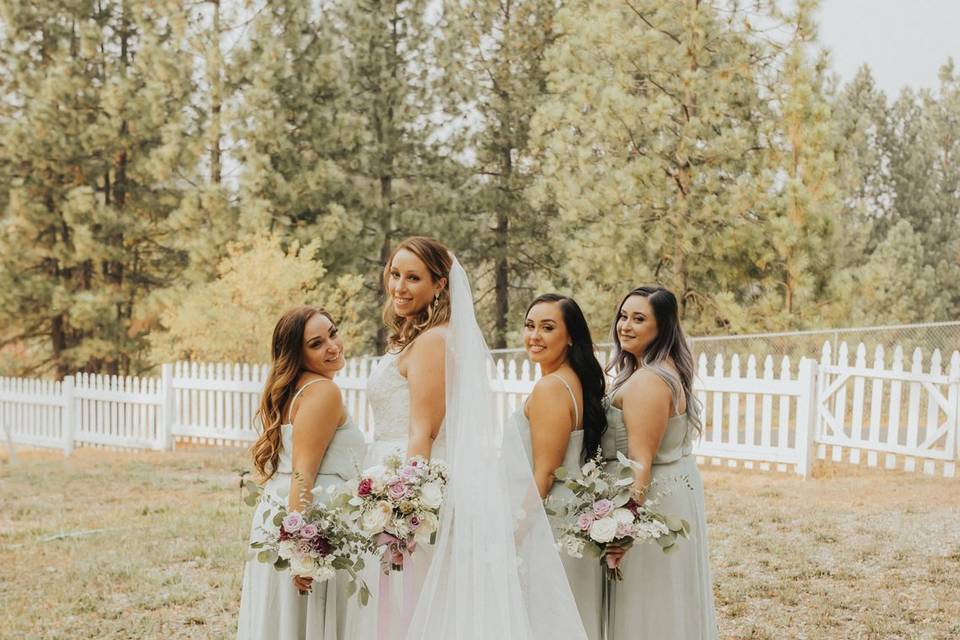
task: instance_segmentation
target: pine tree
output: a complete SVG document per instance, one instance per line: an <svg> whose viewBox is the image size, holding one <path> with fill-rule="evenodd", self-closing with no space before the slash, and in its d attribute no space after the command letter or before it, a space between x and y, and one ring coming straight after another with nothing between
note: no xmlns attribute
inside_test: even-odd
<svg viewBox="0 0 960 640"><path fill-rule="evenodd" d="M772 150L772 170L783 177L775 181L774 206L767 235L774 257L765 272L765 294L759 307L756 324L767 329L804 328L823 322L833 301L828 298L840 249L835 243L835 224L840 211L840 191L837 186L836 150L839 145L838 132L825 91L826 58L822 56L812 64L807 56L815 41L814 27L810 19L816 3L800 2L792 21L796 36L789 48L772 88L777 130Z"/></svg>
<svg viewBox="0 0 960 640"><path fill-rule="evenodd" d="M554 233L568 238L565 267L586 305L605 324L620 294L641 282L659 281L675 290L689 329L697 333L746 328L752 320L741 302L756 287L747 279L763 265L763 218L768 215L770 179L766 164L772 129L766 102L758 91L758 80L777 60L776 50L752 35L746 14L725 10L714 2L671 2L607 0L600 2L572 2L558 14L561 36L547 54L549 99L539 107L534 126L543 178L531 193L534 202L557 201L561 219ZM759 5L772 17L777 12L766 3Z"/></svg>
<svg viewBox="0 0 960 640"><path fill-rule="evenodd" d="M166 218L179 202L181 169L195 165L188 115L191 81L183 46L185 17L175 5L144 5L124 2L13 4L6 5L0 45L0 68L6 69L0 150L0 165L10 168L2 187L5 215L0 244L0 317L5 325L19 327L8 339L28 340L31 359L20 367L20 373L52 371L61 376L79 367L119 374L146 368L144 336L151 328L138 320L138 309L149 291L174 278L182 263L180 254L167 246Z"/></svg>
<svg viewBox="0 0 960 640"><path fill-rule="evenodd" d="M364 316L377 318L382 295L381 276L383 265L394 244L404 236L440 231L451 218L443 213L457 210L458 193L449 183L456 173L431 141L435 130L428 118L433 109L429 78L431 28L425 23L426 1L364 1L321 4L318 8L294 2L272 2L255 18L249 48L239 55L236 66L244 84L236 137L242 148L239 157L245 168L241 177L242 227L250 231L270 229L307 242L318 237L323 243L321 255L332 277L358 272L365 276ZM370 347L383 348L383 331L371 336Z"/></svg>
<svg viewBox="0 0 960 640"><path fill-rule="evenodd" d="M509 0L497 3L455 2L444 5L443 49L450 60L446 69L459 101L470 108L470 126L462 129L471 159L467 168L474 176L470 202L472 215L478 220L478 233L468 252L482 272L488 272L494 302L485 309L492 318L491 342L495 348L507 347L508 338L517 336L521 313L541 278L557 272L557 251L547 232L549 206L534 208L525 195L535 179L528 149L530 122L540 102L546 97L546 73L542 62L547 47L553 42L557 0ZM481 288L479 296L482 300L488 292Z"/></svg>

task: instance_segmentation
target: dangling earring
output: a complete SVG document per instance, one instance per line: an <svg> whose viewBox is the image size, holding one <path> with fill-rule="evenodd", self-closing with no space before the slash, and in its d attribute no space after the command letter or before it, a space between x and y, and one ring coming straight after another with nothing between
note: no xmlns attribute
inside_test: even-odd
<svg viewBox="0 0 960 640"><path fill-rule="evenodd" d="M439 296L439 292L434 294L434 298L432 302L432 306L434 310L435 310L438 304Z"/></svg>

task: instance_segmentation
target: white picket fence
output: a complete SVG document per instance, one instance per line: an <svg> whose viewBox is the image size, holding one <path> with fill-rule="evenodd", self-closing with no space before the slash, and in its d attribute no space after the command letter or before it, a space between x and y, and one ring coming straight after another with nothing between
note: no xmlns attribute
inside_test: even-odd
<svg viewBox="0 0 960 640"><path fill-rule="evenodd" d="M828 342L820 362L803 358L796 366L788 359L717 356L712 363L700 356L696 392L704 409L702 434L694 449L701 463L787 471L808 475L816 458L877 466L882 458L883 466L955 477L958 456L958 414L960 410L960 352L953 353L947 366L938 350L931 355L927 366L919 349L907 367L899 347L889 362L879 348L868 366L864 345L858 345L852 366L845 342L834 355ZM179 363L162 365L160 378L136 378L82 374L65 378L62 382L0 378L0 424L16 444L62 448L68 455L76 446L103 446L130 449L170 450L178 442L230 445L251 443L256 437L255 414L267 372L267 366ZM527 362L499 361L489 373L494 382L499 419L504 420L530 391L539 373ZM356 357L337 378L349 410L369 438L376 429L365 398L365 384L376 359Z"/></svg>

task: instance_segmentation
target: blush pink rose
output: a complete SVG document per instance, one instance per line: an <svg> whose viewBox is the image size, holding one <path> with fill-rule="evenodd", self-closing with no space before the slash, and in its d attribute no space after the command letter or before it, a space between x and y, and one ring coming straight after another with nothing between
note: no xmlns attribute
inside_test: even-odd
<svg viewBox="0 0 960 640"><path fill-rule="evenodd" d="M303 516L298 512L290 512L282 521L283 528L289 533L296 533L305 523Z"/></svg>
<svg viewBox="0 0 960 640"><path fill-rule="evenodd" d="M577 525L580 529L584 531L588 531L591 525L595 518L592 512L585 512L580 514L577 520Z"/></svg>
<svg viewBox="0 0 960 640"><path fill-rule="evenodd" d="M407 496L407 486L402 482L397 481L387 486L387 494L391 499L398 500Z"/></svg>
<svg viewBox="0 0 960 640"><path fill-rule="evenodd" d="M611 500L607 499L601 499L593 503L593 512L597 519L602 518L613 510L614 506Z"/></svg>

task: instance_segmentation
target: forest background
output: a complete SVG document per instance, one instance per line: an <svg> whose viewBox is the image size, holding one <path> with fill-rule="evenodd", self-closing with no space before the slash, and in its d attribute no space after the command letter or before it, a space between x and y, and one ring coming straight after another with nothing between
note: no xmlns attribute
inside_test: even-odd
<svg viewBox="0 0 960 640"><path fill-rule="evenodd" d="M551 289L572 294L582 304L598 339L606 339L616 302L633 285L658 281L677 292L687 332L700 335L947 320L960 316L960 77L946 60L936 88L885 96L866 66L848 83L839 83L816 37L816 3L724 0L327 0L299 1L6 0L0 4L0 375L62 376L78 370L140 375L171 359L266 362L272 324L285 308L304 303L323 305L339 318L353 356L381 350L381 272L392 245L412 234L436 235L456 252L472 276L480 317L492 348L518 344L523 311L534 295Z"/></svg>

